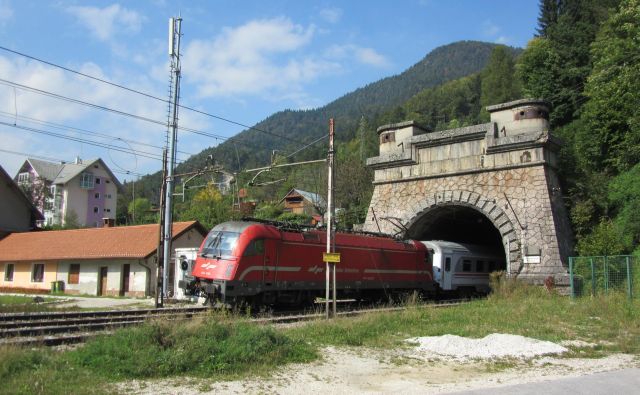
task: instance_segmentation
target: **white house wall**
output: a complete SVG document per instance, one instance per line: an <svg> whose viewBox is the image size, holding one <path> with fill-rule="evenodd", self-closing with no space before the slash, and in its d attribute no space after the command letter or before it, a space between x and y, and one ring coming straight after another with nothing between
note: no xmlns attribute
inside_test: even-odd
<svg viewBox="0 0 640 395"><path fill-rule="evenodd" d="M130 264L129 286L129 290L124 296L145 296L146 284L146 269L141 265L137 259L117 259L115 260L86 260L64 261L59 262L57 277L57 281L63 281L65 285L65 293L73 294L94 295L98 295L100 267L108 267L107 278L106 296L119 296L121 291L122 281L122 271L123 265ZM79 284L68 284L70 264L80 264Z"/></svg>

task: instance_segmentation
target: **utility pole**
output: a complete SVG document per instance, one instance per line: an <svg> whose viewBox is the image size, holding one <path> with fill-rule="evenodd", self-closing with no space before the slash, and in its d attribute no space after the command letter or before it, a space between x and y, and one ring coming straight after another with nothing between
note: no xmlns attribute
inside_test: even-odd
<svg viewBox="0 0 640 395"><path fill-rule="evenodd" d="M180 93L180 84L181 72L180 59L181 17L169 19L169 54L171 61L171 68L173 83L171 90L168 129L167 133L171 132L171 136L168 140L169 164L166 175L164 224L163 263L162 291L163 295L167 295L167 287L169 267L169 262L171 255L172 225L172 207L174 183L174 171L176 155L179 101Z"/></svg>
<svg viewBox="0 0 640 395"><path fill-rule="evenodd" d="M332 117L329 121L329 140L328 163L328 188L327 211L327 224L326 253L329 254L333 252L334 246L332 242L333 236L333 198L334 152L334 120ZM326 284L325 301L326 319L336 315L336 288L335 263L326 259L326 265L325 269L326 275ZM331 277L333 284L333 315L330 314L330 281Z"/></svg>

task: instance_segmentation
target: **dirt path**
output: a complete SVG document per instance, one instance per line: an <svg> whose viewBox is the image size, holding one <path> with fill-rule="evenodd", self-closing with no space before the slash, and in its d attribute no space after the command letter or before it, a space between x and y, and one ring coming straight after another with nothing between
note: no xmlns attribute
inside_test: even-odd
<svg viewBox="0 0 640 395"><path fill-rule="evenodd" d="M314 363L289 365L279 370L273 377L224 382L211 382L200 379L180 379L123 383L120 388L140 394L266 394L344 394L348 393L369 394L394 393L411 394L441 393L473 389L488 388L505 385L543 381L557 378L577 376L632 367L640 367L640 360L634 356L619 354L600 359L591 359L540 357L524 361L509 359L497 364L480 360L466 361L425 352L417 353L415 348L386 351L358 348L348 349L328 347L322 351L323 359Z"/></svg>

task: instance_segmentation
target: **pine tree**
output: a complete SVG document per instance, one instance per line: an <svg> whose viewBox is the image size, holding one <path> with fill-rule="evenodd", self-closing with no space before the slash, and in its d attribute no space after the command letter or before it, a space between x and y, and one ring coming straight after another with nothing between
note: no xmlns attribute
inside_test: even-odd
<svg viewBox="0 0 640 395"><path fill-rule="evenodd" d="M537 34L538 37L547 37L548 31L549 28L557 23L561 0L540 0L540 11L538 19L538 23Z"/></svg>
<svg viewBox="0 0 640 395"><path fill-rule="evenodd" d="M511 101L520 97L521 91L518 81L515 76L515 69L513 57L505 46L497 46L493 51L488 65L482 73L481 82L481 105L484 107L490 105Z"/></svg>

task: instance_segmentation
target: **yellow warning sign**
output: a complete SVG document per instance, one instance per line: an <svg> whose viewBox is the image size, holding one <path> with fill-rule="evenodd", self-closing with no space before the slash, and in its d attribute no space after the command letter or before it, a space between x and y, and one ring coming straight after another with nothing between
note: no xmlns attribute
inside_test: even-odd
<svg viewBox="0 0 640 395"><path fill-rule="evenodd" d="M340 261L340 253L331 253L323 252L323 260L324 262L335 263L339 263Z"/></svg>

